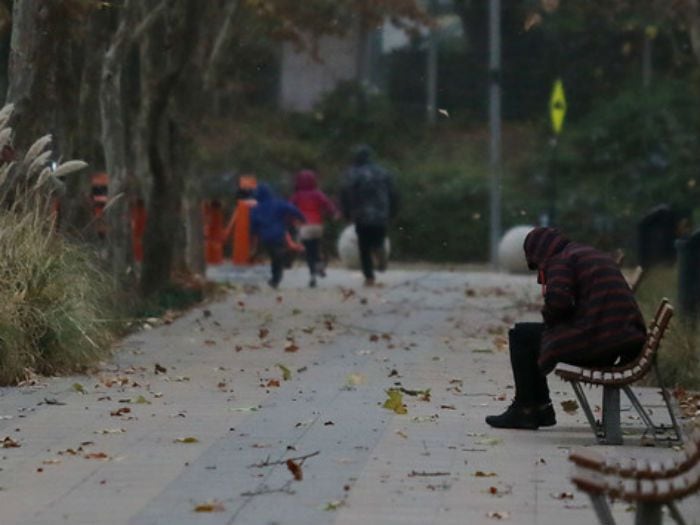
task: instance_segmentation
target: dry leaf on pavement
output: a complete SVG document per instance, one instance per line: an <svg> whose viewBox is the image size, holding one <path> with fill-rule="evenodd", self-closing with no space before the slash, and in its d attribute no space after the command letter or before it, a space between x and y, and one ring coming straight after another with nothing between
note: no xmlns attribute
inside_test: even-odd
<svg viewBox="0 0 700 525"><path fill-rule="evenodd" d="M215 500L210 501L198 504L193 508L194 512L208 513L213 512L224 512L225 508L222 502Z"/></svg>
<svg viewBox="0 0 700 525"><path fill-rule="evenodd" d="M292 459L288 459L286 462L286 466L293 476L296 481L303 481L303 472L301 466Z"/></svg>

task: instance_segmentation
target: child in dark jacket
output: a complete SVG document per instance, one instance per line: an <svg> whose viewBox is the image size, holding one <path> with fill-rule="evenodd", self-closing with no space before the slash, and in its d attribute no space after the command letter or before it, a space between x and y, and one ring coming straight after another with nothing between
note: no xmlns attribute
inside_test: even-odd
<svg viewBox="0 0 700 525"><path fill-rule="evenodd" d="M339 213L332 202L317 186L317 177L315 172L311 170L302 170L296 175L295 184L295 191L290 200L292 204L296 205L306 218L307 223L300 228L300 238L304 246L310 274L309 287L316 287L316 276L325 277L325 272L322 265L320 245L323 234L323 222L324 216L338 217Z"/></svg>
<svg viewBox="0 0 700 525"><path fill-rule="evenodd" d="M297 219L302 222L307 222L304 216L297 207L274 195L267 184L262 183L258 185L255 193L257 204L251 211L251 232L265 248L270 258L272 278L267 282L271 287L277 288L282 279L285 259L287 226L289 219Z"/></svg>

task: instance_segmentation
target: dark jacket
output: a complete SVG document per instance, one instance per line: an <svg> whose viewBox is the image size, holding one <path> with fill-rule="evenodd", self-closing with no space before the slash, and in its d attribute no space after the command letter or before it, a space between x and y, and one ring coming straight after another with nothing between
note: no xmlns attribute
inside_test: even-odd
<svg viewBox="0 0 700 525"><path fill-rule="evenodd" d="M258 204L251 210L251 233L257 236L262 243L268 245L283 244L287 230L287 224L290 219L296 218L303 222L305 221L303 214L293 205L280 198L274 196L271 190L267 184L263 183L258 185L254 194Z"/></svg>
<svg viewBox="0 0 700 525"><path fill-rule="evenodd" d="M640 352L647 330L635 299L619 268L610 255L583 244L572 242L554 228L536 228L529 233L524 242L525 255L529 268L538 270L538 281L543 287L544 304L542 315L546 326L544 331L539 361L540 369L545 373L550 372L558 362L591 366L603 366L612 364L616 357L631 358L630 352Z"/></svg>
<svg viewBox="0 0 700 525"><path fill-rule="evenodd" d="M341 187L341 206L344 217L348 220L360 225L367 225L386 226L390 218L395 215L398 204L398 197L391 174L371 161L371 152L368 147L362 147L357 151L352 165L344 175Z"/></svg>
<svg viewBox="0 0 700 525"><path fill-rule="evenodd" d="M295 191L290 200L305 216L309 224L322 224L324 215L332 215L336 213L336 208L330 200L317 186L316 173L310 170L302 170L297 175L295 179Z"/></svg>

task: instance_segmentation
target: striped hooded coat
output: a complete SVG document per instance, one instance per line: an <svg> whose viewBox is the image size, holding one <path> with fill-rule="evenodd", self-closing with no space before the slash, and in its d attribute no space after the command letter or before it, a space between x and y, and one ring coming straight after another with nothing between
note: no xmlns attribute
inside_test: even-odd
<svg viewBox="0 0 700 525"><path fill-rule="evenodd" d="M632 358L640 351L646 335L645 323L631 290L611 256L589 246L570 241L556 229L539 227L531 231L524 241L524 250L529 269L538 269L538 282L542 285L544 300L542 314L545 325L538 364L543 373L550 373L558 362L591 366L610 366L618 356L627 359Z"/></svg>

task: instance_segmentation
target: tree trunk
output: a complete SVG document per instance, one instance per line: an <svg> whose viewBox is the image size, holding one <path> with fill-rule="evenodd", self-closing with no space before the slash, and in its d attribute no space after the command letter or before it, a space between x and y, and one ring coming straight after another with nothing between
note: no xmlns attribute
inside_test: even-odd
<svg viewBox="0 0 700 525"><path fill-rule="evenodd" d="M79 60L75 60L76 40L71 28L74 23L80 23L80 16L70 12L62 2L41 0L23 0L14 2L9 64L9 80L7 101L15 104L15 131L14 144L20 150L24 150L40 136L50 132L56 136L54 150L63 157L72 153L71 145L77 110L77 103L80 87L78 82L80 66Z"/></svg>
<svg viewBox="0 0 700 525"><path fill-rule="evenodd" d="M113 278L119 283L126 278L131 262L128 208L124 198L115 199L126 192L128 167L127 166L126 133L124 121L125 111L122 96L121 75L130 42L128 33L133 19L134 1L126 0L118 27L105 54L102 64L100 92L99 96L100 104L101 130L106 169L110 177L108 195L112 205L107 215L109 243L109 256Z"/></svg>
<svg viewBox="0 0 700 525"><path fill-rule="evenodd" d="M689 0L689 2L686 19L692 48L696 61L700 62L700 0Z"/></svg>
<svg viewBox="0 0 700 525"><path fill-rule="evenodd" d="M125 117L127 112L123 102L122 83L122 72L132 43L138 41L152 26L159 18L165 7L165 1L149 11L139 24L135 25L140 6L136 0L125 0L117 29L106 52L102 63L100 93L101 130L106 169L110 177L109 194L111 206L107 215L110 259L113 277L118 283L126 279L132 263L130 240L130 228L127 192L128 188L128 167Z"/></svg>
<svg viewBox="0 0 700 525"><path fill-rule="evenodd" d="M142 48L143 100L143 135L146 139L148 162L152 182L147 225L144 241L144 261L141 279L141 288L144 295L151 295L163 289L169 284L174 264L178 233L183 227L181 210L183 181L178 175L182 172L168 165L173 156L163 154L163 140L171 147L180 148L180 144L173 145L170 126L166 127L168 106L196 42L196 32L201 6L193 2L180 1L168 9L168 19L163 28L154 28ZM183 245L176 249L184 249Z"/></svg>

